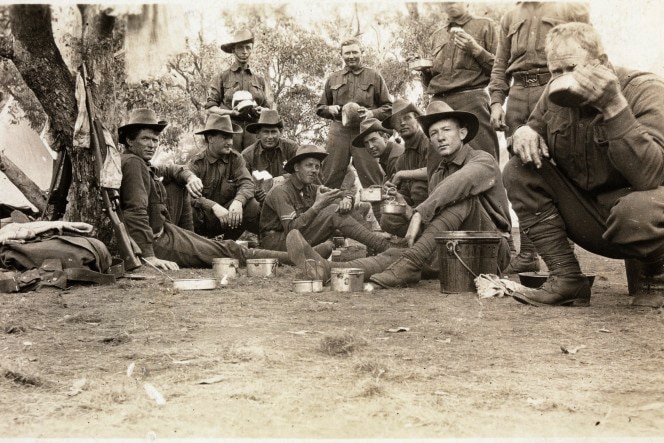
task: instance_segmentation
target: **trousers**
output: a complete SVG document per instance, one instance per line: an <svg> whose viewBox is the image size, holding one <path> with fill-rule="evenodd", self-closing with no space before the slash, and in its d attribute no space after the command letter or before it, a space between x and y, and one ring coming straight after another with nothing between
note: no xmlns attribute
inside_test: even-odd
<svg viewBox="0 0 664 443"><path fill-rule="evenodd" d="M511 86L507 102L505 119L506 124L509 128L506 132L506 137L511 137L518 127L526 124L530 115L534 109L545 88L546 85L529 87L524 87L516 84Z"/></svg>
<svg viewBox="0 0 664 443"><path fill-rule="evenodd" d="M604 193L591 193L577 187L567 178L563 172L549 161L544 161L542 167L538 169L531 165L524 165L516 155L506 165L503 171L503 179L510 200L514 209L525 229L552 214L557 210L564 222L568 237L583 248L598 255L618 259L640 259L659 258L664 256L664 185L649 191L634 191L629 188L624 188Z"/></svg>
<svg viewBox="0 0 664 443"><path fill-rule="evenodd" d="M353 138L359 134L359 128L344 127L340 122L333 121L330 126L326 147L329 156L323 161L320 177L323 185L332 188L341 188L352 156L353 163L358 175L361 185L366 188L372 185L382 185L383 173L377 160L369 154L368 149L352 147L351 143Z"/></svg>
<svg viewBox="0 0 664 443"><path fill-rule="evenodd" d="M243 217L241 225L237 228L233 229L222 227L221 223L217 217L209 210L202 208L194 208L193 216L195 232L206 237L214 237L223 234L225 239L236 239L240 237L245 230L255 233L259 233L259 223L261 206L255 198L251 198L243 208ZM222 205L222 206L228 209L233 200L231 200Z"/></svg>
<svg viewBox="0 0 664 443"><path fill-rule="evenodd" d="M482 89L477 89L447 94L437 94L431 97L431 101L443 101L455 110L473 113L479 119L479 131L473 140L469 143L472 148L478 150L482 150L489 153L497 160L499 160L499 144L497 135L490 122L490 98L486 90Z"/></svg>

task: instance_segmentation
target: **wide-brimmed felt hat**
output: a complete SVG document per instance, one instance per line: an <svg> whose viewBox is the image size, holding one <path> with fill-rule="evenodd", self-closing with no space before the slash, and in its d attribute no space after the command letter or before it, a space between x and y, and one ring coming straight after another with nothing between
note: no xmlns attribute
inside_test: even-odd
<svg viewBox="0 0 664 443"><path fill-rule="evenodd" d="M294 173L294 164L306 158L315 158L321 161L327 157L328 155L327 151L324 148L313 145L303 145L297 148L296 154L284 165L284 170L290 173Z"/></svg>
<svg viewBox="0 0 664 443"><path fill-rule="evenodd" d="M252 32L247 29L241 29L236 32L230 39L231 40L219 45L223 52L229 53L233 53L233 50L236 44L245 43L254 43L254 36Z"/></svg>
<svg viewBox="0 0 664 443"><path fill-rule="evenodd" d="M261 127L276 127L283 130L283 122L277 110L265 109L261 112L258 122L250 124L246 126L246 131L253 134L257 133Z"/></svg>
<svg viewBox="0 0 664 443"><path fill-rule="evenodd" d="M132 110L126 122L118 127L118 138L119 142L126 145L126 130L133 127L150 128L160 133L168 124L168 122L162 120L158 120L156 114L153 110L146 108L137 108Z"/></svg>
<svg viewBox="0 0 664 443"><path fill-rule="evenodd" d="M195 134L202 135L209 133L216 132L222 132L228 134L234 134L243 133L242 129L239 125L232 123L230 118L228 115L210 114L206 120L205 129L195 132Z"/></svg>
<svg viewBox="0 0 664 443"><path fill-rule="evenodd" d="M412 103L405 99L399 99L395 100L392 106L392 114L387 118L382 121L383 127L387 129L397 129L397 119L401 117L401 116L410 112L414 112L417 116L421 116L422 112Z"/></svg>
<svg viewBox="0 0 664 443"><path fill-rule="evenodd" d="M429 129L432 124L443 119L454 119L458 121L462 127L467 128L468 133L463 142L468 143L476 136L479 129L479 122L477 117L472 113L461 111L455 111L446 103L442 101L434 101L429 104L426 110L426 114L416 117L428 138L429 134Z"/></svg>
<svg viewBox="0 0 664 443"><path fill-rule="evenodd" d="M364 148L364 138L369 134L376 131L381 132L388 134L391 134L391 130L385 129L379 120L375 118L368 118L370 119L363 120L360 124L360 132L352 141L352 146L360 148Z"/></svg>

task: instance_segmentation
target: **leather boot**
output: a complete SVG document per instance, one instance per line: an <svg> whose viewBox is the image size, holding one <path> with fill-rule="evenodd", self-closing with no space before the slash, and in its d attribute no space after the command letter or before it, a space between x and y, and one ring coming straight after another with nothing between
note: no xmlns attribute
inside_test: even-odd
<svg viewBox="0 0 664 443"><path fill-rule="evenodd" d="M393 242L381 235L369 230L352 218L350 217L344 217L341 222L338 228L345 237L348 237L363 244L375 252L380 253L394 247L407 247L407 243L401 239L395 242Z"/></svg>
<svg viewBox="0 0 664 443"><path fill-rule="evenodd" d="M330 240L315 246L313 249L322 257L326 259L330 257L334 248L334 243Z"/></svg>
<svg viewBox="0 0 664 443"><path fill-rule="evenodd" d="M642 267L637 289L632 302L632 306L647 307L658 309L664 307L664 265L660 262L653 265L643 264Z"/></svg>
<svg viewBox="0 0 664 443"><path fill-rule="evenodd" d="M291 261L312 280L321 280L324 282L329 282L332 268L359 268L364 270L364 280L369 282L369 277L384 270L392 263L399 259L404 249L393 248L386 251L375 257L369 257L343 262L336 262L332 263L326 260L315 251L301 234L298 230L292 230L288 235L286 241L288 253Z"/></svg>
<svg viewBox="0 0 664 443"><path fill-rule="evenodd" d="M404 257L401 257L384 271L378 274L371 276L370 281L384 288L395 288L412 286L421 280L421 269L414 263L410 260Z"/></svg>
<svg viewBox="0 0 664 443"><path fill-rule="evenodd" d="M524 252L522 251L514 256L510 262L504 273L508 275L517 274L523 272L536 272L540 271L540 267L539 258L536 252Z"/></svg>
<svg viewBox="0 0 664 443"><path fill-rule="evenodd" d="M549 277L540 289L525 288L514 293L513 298L522 303L537 306L555 305L560 306L589 306L591 292L587 277L582 274L573 250L567 239L564 222L555 209L551 214L533 224L528 231L528 235L550 271Z"/></svg>

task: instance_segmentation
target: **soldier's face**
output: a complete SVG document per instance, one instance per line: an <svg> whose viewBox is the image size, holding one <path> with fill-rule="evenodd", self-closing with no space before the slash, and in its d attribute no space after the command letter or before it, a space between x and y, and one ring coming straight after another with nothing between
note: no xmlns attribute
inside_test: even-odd
<svg viewBox="0 0 664 443"><path fill-rule="evenodd" d="M304 184L311 184L315 181L319 174L320 170L321 164L320 160L313 158L305 158L305 159L293 165L296 177Z"/></svg>
<svg viewBox="0 0 664 443"><path fill-rule="evenodd" d="M378 132L372 132L365 136L363 144L364 146L369 152L373 157L378 158L385 150L387 144L385 138L381 136Z"/></svg>
<svg viewBox="0 0 664 443"><path fill-rule="evenodd" d="M280 134L280 130L275 127L261 127L257 133L257 137L261 142L262 147L269 150L274 149L277 145L279 141Z"/></svg>
<svg viewBox="0 0 664 443"><path fill-rule="evenodd" d="M222 156L230 153L233 145L233 135L221 132L213 132L207 136L208 145L208 149L210 153L214 158L218 158Z"/></svg>
<svg viewBox="0 0 664 443"><path fill-rule="evenodd" d="M396 127L398 132L404 139L408 139L414 136L420 128L419 123L416 118L417 116L414 112L410 112L401 116L398 122Z"/></svg>
<svg viewBox="0 0 664 443"><path fill-rule="evenodd" d="M351 69L359 69L362 65L361 66L362 58L362 54L360 46L357 44L350 45L341 47L341 55L344 62L347 67Z"/></svg>
<svg viewBox="0 0 664 443"><path fill-rule="evenodd" d="M432 144L442 157L451 157L463 146L464 140L468 133L467 128L461 128L456 120L452 119L445 119L436 122L429 127L429 137Z"/></svg>
<svg viewBox="0 0 664 443"><path fill-rule="evenodd" d="M443 4L443 7L448 17L453 19L461 17L467 12L467 4L463 2L451 2Z"/></svg>
<svg viewBox="0 0 664 443"><path fill-rule="evenodd" d="M235 57L239 63L247 63L251 55L253 48L253 43L244 43L242 44L236 44L233 50Z"/></svg>
<svg viewBox="0 0 664 443"><path fill-rule="evenodd" d="M581 66L597 61L588 51L580 46L575 40L567 38L563 40L551 50L547 57L548 67L553 76L558 76L564 73L573 71L577 66Z"/></svg>
<svg viewBox="0 0 664 443"><path fill-rule="evenodd" d="M146 161L152 160L158 146L159 136L159 132L152 129L148 129L146 128L139 131L135 139L126 139L129 151L140 157Z"/></svg>

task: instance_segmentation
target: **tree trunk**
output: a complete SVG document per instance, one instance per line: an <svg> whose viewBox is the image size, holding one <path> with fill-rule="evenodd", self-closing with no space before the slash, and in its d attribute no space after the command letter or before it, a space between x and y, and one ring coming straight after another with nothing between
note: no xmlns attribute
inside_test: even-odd
<svg viewBox="0 0 664 443"><path fill-rule="evenodd" d="M8 158L0 151L0 169L15 186L21 191L28 201L36 207L40 213L43 211L46 205L46 197L39 187Z"/></svg>
<svg viewBox="0 0 664 443"><path fill-rule="evenodd" d="M13 34L15 38L13 60L27 85L35 94L49 118L54 136L54 151L66 149L70 156L73 176L68 196L68 204L64 219L89 223L95 226L94 235L108 245L112 243L113 234L108 219L104 214L100 191L95 176L93 155L90 149L76 149L72 147L74 125L77 113L77 105L75 95L75 75L69 71L54 41L52 28L50 7L43 5L12 5L10 11ZM115 107L115 84L118 70L113 59L114 50L123 43L115 35L114 30L116 19L101 12L98 6L86 5L79 7L83 18L82 58L87 61L88 73L94 80L92 91L99 109L99 116L111 131L115 133L117 114Z"/></svg>

